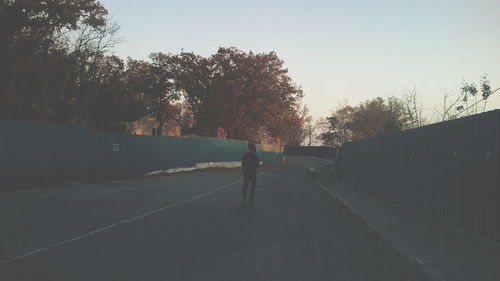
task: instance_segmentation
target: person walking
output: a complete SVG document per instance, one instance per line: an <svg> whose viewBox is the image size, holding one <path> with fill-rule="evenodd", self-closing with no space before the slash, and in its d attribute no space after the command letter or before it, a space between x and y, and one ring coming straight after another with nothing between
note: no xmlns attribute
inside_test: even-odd
<svg viewBox="0 0 500 281"><path fill-rule="evenodd" d="M243 196L243 207L253 207L253 202L254 194L256 186L257 174L257 169L259 166L260 161L258 156L256 153L256 147L254 143L249 143L248 146L249 151L244 154L242 158L243 182L242 192ZM247 201L248 187L250 184L250 193Z"/></svg>

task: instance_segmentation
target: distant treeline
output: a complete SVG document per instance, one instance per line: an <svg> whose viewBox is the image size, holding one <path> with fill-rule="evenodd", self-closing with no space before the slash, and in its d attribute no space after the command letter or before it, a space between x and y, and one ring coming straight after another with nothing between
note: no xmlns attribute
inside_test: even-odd
<svg viewBox="0 0 500 281"><path fill-rule="evenodd" d="M119 122L131 121L150 113L155 113L160 124L171 118L177 120L185 133L207 136L216 136L221 130L230 138L261 140L270 139L292 144L300 142L305 118L300 105L303 94L301 88L294 84L276 53L260 53L244 52L235 48L221 48L213 55L204 57L188 52L174 54L157 52L151 54L148 61L129 58L125 61L112 54L114 46L122 40L118 35L118 26L109 20L108 12L98 0L63 1L53 0L39 1L17 0L0 0L0 119L33 120L73 124L109 131L122 131Z"/></svg>

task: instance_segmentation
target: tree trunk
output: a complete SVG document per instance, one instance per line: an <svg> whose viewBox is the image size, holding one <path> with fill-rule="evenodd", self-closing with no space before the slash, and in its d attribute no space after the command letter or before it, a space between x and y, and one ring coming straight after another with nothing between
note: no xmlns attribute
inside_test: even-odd
<svg viewBox="0 0 500 281"><path fill-rule="evenodd" d="M160 109L157 113L157 118L158 124L157 135L163 135L163 128L165 121L162 113Z"/></svg>

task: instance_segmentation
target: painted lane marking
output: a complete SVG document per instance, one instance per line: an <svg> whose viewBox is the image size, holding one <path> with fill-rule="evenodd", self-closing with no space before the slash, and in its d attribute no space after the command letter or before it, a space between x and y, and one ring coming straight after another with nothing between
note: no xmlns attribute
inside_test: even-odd
<svg viewBox="0 0 500 281"><path fill-rule="evenodd" d="M305 159L310 159L314 160L321 161L329 163L335 163L335 161L329 160L323 158L308 156L296 156L298 157L307 158Z"/></svg>
<svg viewBox="0 0 500 281"><path fill-rule="evenodd" d="M159 208L142 214L131 218L119 221L97 229L88 232L88 233L73 237L50 245L28 252L27 253L10 258L0 261L0 265L9 263L38 253L43 252L56 247L71 243L107 230L109 230L126 223L130 223L140 219L177 206L183 205L217 192L229 187L237 183L242 182L242 180L238 180L224 185L218 188L202 194L193 197L187 200L181 201L168 205ZM264 171L261 175L266 173Z"/></svg>

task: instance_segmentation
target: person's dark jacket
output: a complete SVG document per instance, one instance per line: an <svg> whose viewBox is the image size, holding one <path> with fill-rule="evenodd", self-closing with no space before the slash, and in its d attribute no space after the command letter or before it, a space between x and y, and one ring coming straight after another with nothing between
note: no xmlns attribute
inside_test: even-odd
<svg viewBox="0 0 500 281"><path fill-rule="evenodd" d="M256 173L257 169L259 166L260 161L257 154L255 152L249 151L244 154L242 160L242 168L244 173Z"/></svg>

